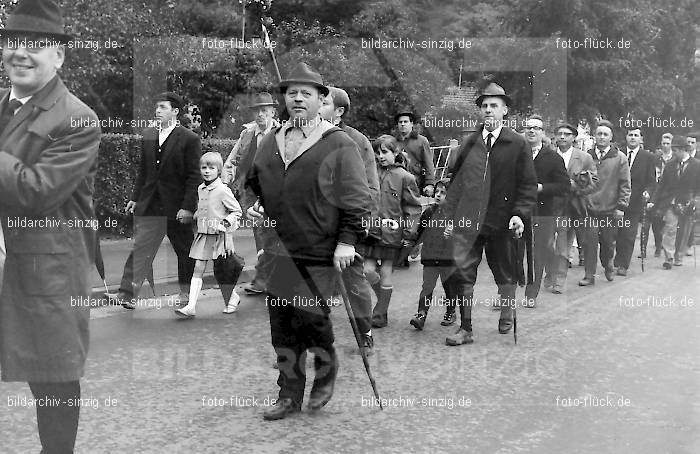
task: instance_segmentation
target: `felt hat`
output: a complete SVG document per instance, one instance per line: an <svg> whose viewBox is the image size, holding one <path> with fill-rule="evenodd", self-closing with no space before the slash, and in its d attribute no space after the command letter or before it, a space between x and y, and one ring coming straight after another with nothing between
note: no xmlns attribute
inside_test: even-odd
<svg viewBox="0 0 700 454"><path fill-rule="evenodd" d="M489 97L501 97L505 102L508 107L511 103L511 100L509 96L507 96L504 89L499 85L495 83L491 83L486 87L482 91L480 95L475 102L478 107L480 107L484 98Z"/></svg>
<svg viewBox="0 0 700 454"><path fill-rule="evenodd" d="M561 123L556 127L555 131L557 131L557 132L561 129L568 129L574 136L575 138L578 134L578 129L569 123Z"/></svg>
<svg viewBox="0 0 700 454"><path fill-rule="evenodd" d="M66 43L72 40L72 36L66 33L62 11L55 1L49 0L21 0L17 6L8 17L6 27L0 30L0 36L34 35L56 39L59 43Z"/></svg>
<svg viewBox="0 0 700 454"><path fill-rule="evenodd" d="M252 103L248 106L249 109L253 109L258 107L269 106L273 106L277 104L273 99L270 93L266 92L261 92L254 95L252 99Z"/></svg>
<svg viewBox="0 0 700 454"><path fill-rule="evenodd" d="M287 87L292 84L306 84L314 86L319 89L320 93L325 96L327 96L330 90L324 85L320 74L312 70L307 64L302 62L297 65L291 72L288 77L279 83L279 90L283 95L286 91Z"/></svg>

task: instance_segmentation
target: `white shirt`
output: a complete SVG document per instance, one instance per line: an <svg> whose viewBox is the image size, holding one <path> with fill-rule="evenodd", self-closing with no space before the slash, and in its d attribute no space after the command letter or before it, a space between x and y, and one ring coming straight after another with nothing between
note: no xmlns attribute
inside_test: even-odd
<svg viewBox="0 0 700 454"><path fill-rule="evenodd" d="M636 158L636 154L637 155L640 148L640 147L635 148L637 149L632 150L628 148L627 149L627 153L628 161L630 165L630 169ZM629 161L629 158L631 152L631 161Z"/></svg>
<svg viewBox="0 0 700 454"><path fill-rule="evenodd" d="M611 147L610 145L603 150L601 150L596 147L594 149L598 158L598 160L602 160L602 157L606 155L609 151Z"/></svg>
<svg viewBox="0 0 700 454"><path fill-rule="evenodd" d="M561 156L564 161L565 165L565 167L568 171L569 165L569 163L573 153L573 147L570 147L567 151L563 152L561 152L558 148L557 151L560 156Z"/></svg>
<svg viewBox="0 0 700 454"><path fill-rule="evenodd" d="M172 125L167 128L159 130L159 146L162 146L176 126L177 122L173 122Z"/></svg>
<svg viewBox="0 0 700 454"><path fill-rule="evenodd" d="M488 134L491 134L493 138L492 141L491 145L493 146L498 138L502 129L502 125L501 125L497 128L493 130L495 131L490 132L484 127L482 131L482 137L484 141L485 145L486 144L488 143L487 138Z"/></svg>
<svg viewBox="0 0 700 454"><path fill-rule="evenodd" d="M533 160L535 160L539 152L542 148L542 143L540 143L539 146L535 147L531 147L532 152L532 156Z"/></svg>
<svg viewBox="0 0 700 454"><path fill-rule="evenodd" d="M265 130L261 130L258 124L256 123L255 122L255 126L254 137L256 138L257 144L255 145L259 146L262 139L275 125L273 121L271 121Z"/></svg>

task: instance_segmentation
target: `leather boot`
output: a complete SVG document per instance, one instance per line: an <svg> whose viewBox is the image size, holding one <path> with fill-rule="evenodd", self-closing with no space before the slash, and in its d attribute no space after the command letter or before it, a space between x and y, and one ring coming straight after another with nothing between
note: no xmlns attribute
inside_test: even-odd
<svg viewBox="0 0 700 454"><path fill-rule="evenodd" d="M471 312L473 300L473 295L466 295L458 300L458 304L460 311L461 326L456 332L446 337L446 345L450 346L454 346L473 343L471 319Z"/></svg>
<svg viewBox="0 0 700 454"><path fill-rule="evenodd" d="M511 329L513 325L513 305L511 304L501 305L501 311L499 319L498 327L499 333L504 334L508 333Z"/></svg>
<svg viewBox="0 0 700 454"><path fill-rule="evenodd" d="M332 346L330 351L327 350L314 355L314 365L316 374L309 397L308 406L310 410L318 410L327 404L333 395L334 386L339 366L337 355L334 348Z"/></svg>
<svg viewBox="0 0 700 454"><path fill-rule="evenodd" d="M296 403L290 398L279 398L275 404L263 413L263 418L266 420L278 420L284 418L290 414L302 411L301 410L300 405Z"/></svg>
<svg viewBox="0 0 700 454"><path fill-rule="evenodd" d="M387 313L389 304L393 290L393 287L388 288L380 287L378 297L378 302L374 309L372 319L372 327L381 328L388 326L388 317Z"/></svg>

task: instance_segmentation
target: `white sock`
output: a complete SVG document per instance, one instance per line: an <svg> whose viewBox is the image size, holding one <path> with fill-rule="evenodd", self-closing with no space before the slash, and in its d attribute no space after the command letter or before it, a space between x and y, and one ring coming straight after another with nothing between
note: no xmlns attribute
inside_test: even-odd
<svg viewBox="0 0 700 454"><path fill-rule="evenodd" d="M191 310L195 310L196 305L203 282L202 278L193 277L191 281L189 295L189 301L186 307Z"/></svg>
<svg viewBox="0 0 700 454"><path fill-rule="evenodd" d="M240 302L240 297L235 290L233 290L231 296L230 301L229 299L228 306L236 308L238 306Z"/></svg>

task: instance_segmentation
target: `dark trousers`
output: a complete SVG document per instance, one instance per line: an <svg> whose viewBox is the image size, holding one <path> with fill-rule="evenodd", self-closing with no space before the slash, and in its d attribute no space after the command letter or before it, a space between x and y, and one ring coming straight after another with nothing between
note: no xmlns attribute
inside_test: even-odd
<svg viewBox="0 0 700 454"><path fill-rule="evenodd" d="M347 291L350 305L353 311L358 329L361 334L365 334L371 330L372 301L371 298L373 291L364 274L364 260L356 257L352 265L344 270L342 274L343 282Z"/></svg>
<svg viewBox="0 0 700 454"><path fill-rule="evenodd" d="M262 288L266 288L270 269L270 254L264 251L266 247L272 239L272 235L276 235L273 229L267 227L253 226L253 232L256 248L258 255L255 267L256 272L253 281L255 284Z"/></svg>
<svg viewBox="0 0 700 454"><path fill-rule="evenodd" d="M37 403L36 407L38 431L42 447L42 454L68 454L73 453L79 420L79 414L80 384L78 380L69 382L43 383L30 382L29 387Z"/></svg>
<svg viewBox="0 0 700 454"><path fill-rule="evenodd" d="M555 253L554 245L555 239L555 229L556 227L555 218L551 216L538 216L533 218L533 244L534 266L534 283L526 285L525 296L529 298L536 298L539 293L545 266L552 261Z"/></svg>
<svg viewBox="0 0 700 454"><path fill-rule="evenodd" d="M626 213L623 219L622 225L618 229L616 244L616 251L614 261L614 266L621 268L628 269L630 265L641 217L641 213Z"/></svg>
<svg viewBox="0 0 700 454"><path fill-rule="evenodd" d="M664 223L663 215L660 216L655 214L648 213L647 221L646 224L641 227L643 230L643 235L639 235L645 239L641 244L641 248L646 248L648 244L650 227L653 233L654 239L655 250L662 250L662 243Z"/></svg>
<svg viewBox="0 0 700 454"><path fill-rule="evenodd" d="M583 220L585 227L583 228L584 234L584 239L583 243L585 274L586 277L594 277L597 269L597 259L599 244L600 246L599 254L602 266L606 269L612 269L615 250L615 246L619 222L615 215L601 214L588 217Z"/></svg>
<svg viewBox="0 0 700 454"><path fill-rule="evenodd" d="M459 274L455 265L441 266L434 266L423 264L423 282L418 304L418 312L428 313L433 293L437 283L438 278L440 278L445 292L445 299L446 311L449 313L455 313L456 301L459 296L462 288L460 284Z"/></svg>
<svg viewBox="0 0 700 454"><path fill-rule="evenodd" d="M143 216L134 218L134 244L133 249L126 261L119 291L131 296L137 296L146 277L151 269L154 258L166 234L177 256L178 264L178 281L182 292L187 293L194 269L194 260L189 257L189 253L194 237L192 224L185 224L160 216Z"/></svg>
<svg viewBox="0 0 700 454"><path fill-rule="evenodd" d="M316 373L314 383L320 385L332 378L337 367L337 356L333 345L334 337L330 316L330 309L327 304L333 293L336 283L335 279L336 273L332 265L321 266L295 261L287 257L271 256L271 272L266 301L269 315L272 345L276 352L279 371L277 383L280 388L279 398L291 398L297 406L302 404L306 380L305 363L307 350L314 353Z"/></svg>

